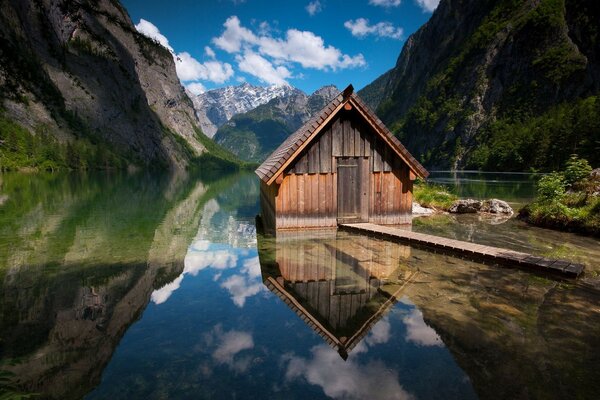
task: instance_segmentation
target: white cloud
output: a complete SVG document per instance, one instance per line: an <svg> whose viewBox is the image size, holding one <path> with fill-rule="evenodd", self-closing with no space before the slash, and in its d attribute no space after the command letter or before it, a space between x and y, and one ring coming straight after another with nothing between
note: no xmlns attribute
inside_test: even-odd
<svg viewBox="0 0 600 400"><path fill-rule="evenodd" d="M240 51L241 47L244 42L251 43L256 43L257 37L248 29L241 26L239 18L236 16L230 16L225 22L223 26L226 28L222 35L213 39L212 42L221 49L230 53L236 53Z"/></svg>
<svg viewBox="0 0 600 400"><path fill-rule="evenodd" d="M269 37L262 37L259 46L260 52L283 62L290 61L298 63L305 68L311 68L322 70L364 66L366 63L362 54L352 57L348 55L342 54L340 50L330 45L326 47L322 38L309 31L301 31L294 29L287 30L286 39L276 39Z"/></svg>
<svg viewBox="0 0 600 400"><path fill-rule="evenodd" d="M148 21L141 19L139 23L135 27L140 33L155 40L168 49L173 55L175 63L177 75L182 82L186 82L200 80L204 80L216 83L223 83L234 75L233 67L230 64L221 62L214 59L215 53L209 46L205 47L206 54L213 59L202 64L187 52L177 53L176 55L168 40L159 30L155 25ZM199 90L199 85L195 87Z"/></svg>
<svg viewBox="0 0 600 400"><path fill-rule="evenodd" d="M377 6L388 7L396 7L400 5L401 4L401 0L369 0L369 4Z"/></svg>
<svg viewBox="0 0 600 400"><path fill-rule="evenodd" d="M161 34L159 30L155 25L148 21L140 18L140 22L135 26L136 30L145 36L146 36L155 40L170 51L172 53L174 52L173 48L169 45L169 41L165 36Z"/></svg>
<svg viewBox="0 0 600 400"><path fill-rule="evenodd" d="M416 0L417 4L422 8L424 12L433 12L437 7L439 3L439 0Z"/></svg>
<svg viewBox="0 0 600 400"><path fill-rule="evenodd" d="M235 57L238 62L238 66L241 71L248 73L258 78L262 81L269 84L287 84L286 79L291 77L291 73L286 67L282 66L273 67L273 64L261 56L251 51L247 51L243 56L239 55Z"/></svg>
<svg viewBox="0 0 600 400"><path fill-rule="evenodd" d="M311 349L312 357L307 359L295 356L283 356L283 362L287 361L286 380L291 381L304 378L310 384L320 386L326 395L335 399L359 399L372 398L375 392L380 399L410 399L414 397L402 388L398 381L397 373L389 369L381 362L371 362L367 364L361 365L352 357L345 361L335 351L324 345L320 345Z"/></svg>
<svg viewBox="0 0 600 400"><path fill-rule="evenodd" d="M206 80L217 83L223 83L233 76L234 72L232 67L230 64L217 61L208 61L204 63L201 63L186 52L183 52L176 55L176 66L177 74L180 80L185 81Z"/></svg>
<svg viewBox="0 0 600 400"><path fill-rule="evenodd" d="M408 316L404 317L403 321L406 326L407 332L406 340L421 346L433 346L442 347L443 343L441 339L434 329L428 326L423 319L423 315L419 309L415 307Z"/></svg>
<svg viewBox="0 0 600 400"><path fill-rule="evenodd" d="M391 22L380 22L373 25L369 25L369 20L364 18L359 18L355 20L349 20L344 23L344 26L350 31L353 36L362 38L368 35L374 35L380 37L388 37L394 39L402 39L403 35L403 29L400 27L395 27Z"/></svg>
<svg viewBox="0 0 600 400"><path fill-rule="evenodd" d="M197 95L204 93L207 89L199 82L193 82L185 86L192 94Z"/></svg>
<svg viewBox="0 0 600 400"><path fill-rule="evenodd" d="M204 51L205 49L205 53L209 58L214 59L215 59L216 55L214 51L211 47L207 46L205 46Z"/></svg>
<svg viewBox="0 0 600 400"><path fill-rule="evenodd" d="M319 0L315 0L310 2L309 3L305 8L309 15L313 16L318 13L322 11L322 8L321 4Z"/></svg>
<svg viewBox="0 0 600 400"><path fill-rule="evenodd" d="M224 24L225 30L220 37L213 38L212 42L221 49L231 53L244 53L237 57L238 62L244 66L244 71L252 74L269 83L281 83L292 75L289 69L281 64L298 63L303 67L321 70L333 70L365 66L366 62L362 54L351 56L343 53L338 49L330 45L326 45L323 39L312 32L290 29L286 32L285 37L280 38L265 34L257 35L249 29L242 26L238 17L232 15ZM280 66L275 68L273 64Z"/></svg>

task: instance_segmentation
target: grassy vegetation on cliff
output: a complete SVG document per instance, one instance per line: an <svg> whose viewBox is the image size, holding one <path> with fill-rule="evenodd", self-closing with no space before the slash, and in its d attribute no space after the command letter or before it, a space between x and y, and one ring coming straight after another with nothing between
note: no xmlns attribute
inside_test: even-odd
<svg viewBox="0 0 600 400"><path fill-rule="evenodd" d="M571 156L564 171L546 175L538 182L537 196L534 202L520 210L519 216L529 223L540 226L562 230L585 233L600 236L600 176L590 174L591 168L587 161Z"/></svg>
<svg viewBox="0 0 600 400"><path fill-rule="evenodd" d="M121 168L127 164L124 160L102 144L93 144L88 139L79 138L66 143L61 143L43 129L38 129L37 135L32 135L28 130L10 120L0 113L0 171L6 171L24 169L49 170L74 169L96 169Z"/></svg>
<svg viewBox="0 0 600 400"><path fill-rule="evenodd" d="M588 158L593 164L600 163L600 102L597 96L597 85L586 85L586 71L594 69L595 58L586 53L598 46L597 24L592 22L596 14L589 9L594 2L586 1L578 4L570 0L541 0L533 3L516 0L500 0L492 2L481 2L474 8L484 15L473 31L454 43L447 56L434 66L425 86L417 98L404 110L407 87L398 89L378 106L377 113L392 130L424 164L449 167L501 171L552 171L561 167L570 153L576 152ZM484 63L495 52L512 57L509 62L503 61L500 65ZM502 81L502 87L496 85L494 81ZM490 95L485 90L498 90Z"/></svg>

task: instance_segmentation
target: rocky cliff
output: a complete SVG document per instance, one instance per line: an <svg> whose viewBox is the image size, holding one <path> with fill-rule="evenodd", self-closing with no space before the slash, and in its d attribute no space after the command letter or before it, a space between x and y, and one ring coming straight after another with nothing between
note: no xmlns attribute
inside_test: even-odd
<svg viewBox="0 0 600 400"><path fill-rule="evenodd" d="M475 168L502 170L558 169L571 153L578 153L596 164L600 162L600 118L600 101L596 96L600 90L600 55L599 30L600 10L593 0L549 0L527 1L505 0L442 0L429 21L408 39L397 61L396 66L359 92L362 96L414 154L430 167Z"/></svg>
<svg viewBox="0 0 600 400"><path fill-rule="evenodd" d="M117 0L39 0L31 1L5 0L0 8L0 110L3 123L0 160L4 169L18 166L33 158L51 158L52 165L66 163L70 167L91 167L103 164L132 164L147 166L185 167L195 158L206 153L211 143L201 132L192 103L178 80L172 55L162 46L137 32L126 11ZM41 154L35 149L42 145L49 149ZM18 158L19 153L25 153L25 157Z"/></svg>
<svg viewBox="0 0 600 400"><path fill-rule="evenodd" d="M329 85L319 89L309 96L298 89L293 89L288 95L277 97L265 104L261 105L250 111L234 116L218 130L214 137L215 141L242 159L249 161L262 161L292 133L300 127L316 113L322 109L333 97L339 94L339 90L335 86Z"/></svg>

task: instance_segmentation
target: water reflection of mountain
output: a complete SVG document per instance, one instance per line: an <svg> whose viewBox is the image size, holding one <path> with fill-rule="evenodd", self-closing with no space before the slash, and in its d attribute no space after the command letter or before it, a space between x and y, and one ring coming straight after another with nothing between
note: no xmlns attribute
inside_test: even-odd
<svg viewBox="0 0 600 400"><path fill-rule="evenodd" d="M262 236L259 245L259 253L264 284L293 310L316 332L345 359L352 350L395 303L416 272L407 268L402 261L410 257L410 247L389 242L374 240L365 236L351 236L345 233L332 230L319 233L283 232L274 237L267 238Z"/></svg>
<svg viewBox="0 0 600 400"><path fill-rule="evenodd" d="M154 290L171 281L182 272L188 245L195 234L205 205L231 183L218 180L206 184L186 176L176 175L153 177L142 174L109 176L61 175L37 176L5 175L2 190L6 199L0 210L0 236L4 245L0 247L0 333L0 368L14 372L19 386L27 392L39 392L51 398L79 398L99 382L102 371L127 328L141 315Z"/></svg>

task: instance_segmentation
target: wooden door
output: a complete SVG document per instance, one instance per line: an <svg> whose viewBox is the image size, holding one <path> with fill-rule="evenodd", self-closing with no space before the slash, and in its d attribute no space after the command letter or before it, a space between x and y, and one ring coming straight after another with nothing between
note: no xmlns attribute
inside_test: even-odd
<svg viewBox="0 0 600 400"><path fill-rule="evenodd" d="M338 223L358 222L362 220L361 216L363 207L361 203L363 197L361 192L362 168L361 158L357 157L342 157L337 159L337 191L338 197L337 201L338 219Z"/></svg>

